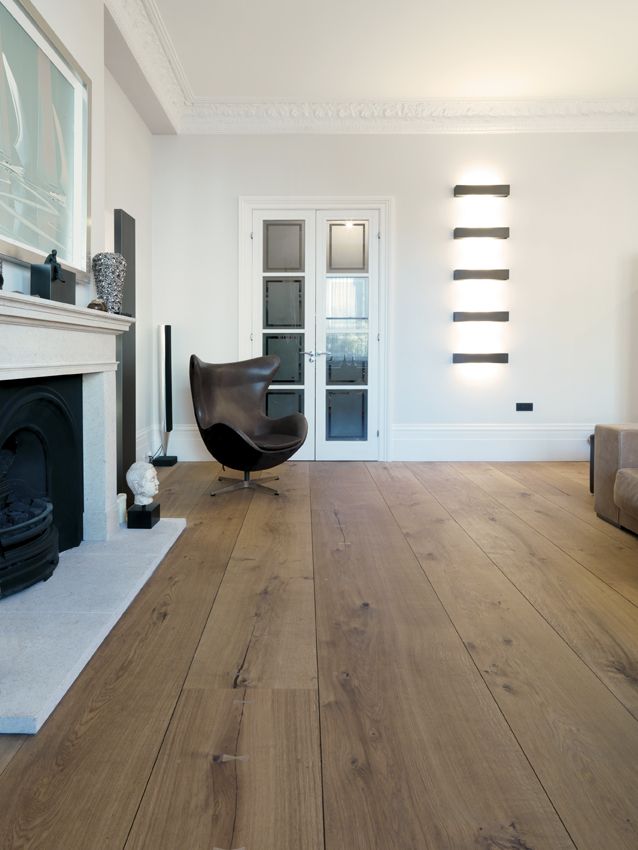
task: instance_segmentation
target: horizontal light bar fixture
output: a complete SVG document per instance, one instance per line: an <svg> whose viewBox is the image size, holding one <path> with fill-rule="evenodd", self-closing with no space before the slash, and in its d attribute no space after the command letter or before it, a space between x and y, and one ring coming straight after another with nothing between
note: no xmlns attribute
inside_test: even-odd
<svg viewBox="0 0 638 850"><path fill-rule="evenodd" d="M475 195L487 195L499 197L509 197L510 193L510 184L488 185L474 185L462 184L454 186L454 196L457 197Z"/></svg>
<svg viewBox="0 0 638 850"><path fill-rule="evenodd" d="M479 237L480 238L488 237L486 238L508 239L510 235L510 231L509 227L477 228L456 227L453 232L454 239Z"/></svg>
<svg viewBox="0 0 638 850"><path fill-rule="evenodd" d="M453 312L453 322L473 322L477 321L500 322L509 322L509 311L476 311L474 312Z"/></svg>
<svg viewBox="0 0 638 850"><path fill-rule="evenodd" d="M507 364L509 361L509 355L506 353L453 353L453 364L472 363L498 363Z"/></svg>
<svg viewBox="0 0 638 850"><path fill-rule="evenodd" d="M480 269L476 270L468 269L456 269L453 273L453 280L480 279L509 280L509 269Z"/></svg>

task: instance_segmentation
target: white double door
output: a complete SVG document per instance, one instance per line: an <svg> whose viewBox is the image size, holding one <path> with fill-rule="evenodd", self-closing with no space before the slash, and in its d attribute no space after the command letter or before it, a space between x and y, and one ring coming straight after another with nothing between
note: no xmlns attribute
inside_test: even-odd
<svg viewBox="0 0 638 850"><path fill-rule="evenodd" d="M277 354L282 362L267 395L266 413L276 418L299 410L309 421L309 435L296 460L376 460L379 456L379 210L284 210L254 210L252 225L252 355Z"/></svg>

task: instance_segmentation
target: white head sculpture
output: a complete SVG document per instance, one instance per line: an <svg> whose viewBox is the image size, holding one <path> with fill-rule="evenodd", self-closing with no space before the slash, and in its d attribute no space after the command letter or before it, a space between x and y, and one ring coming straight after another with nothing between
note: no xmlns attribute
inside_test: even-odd
<svg viewBox="0 0 638 850"><path fill-rule="evenodd" d="M155 495L157 495L159 488L159 483L156 470L150 463L144 462L136 462L131 465L126 475L126 479L129 487L134 495L134 503L137 505L147 505L151 504Z"/></svg>

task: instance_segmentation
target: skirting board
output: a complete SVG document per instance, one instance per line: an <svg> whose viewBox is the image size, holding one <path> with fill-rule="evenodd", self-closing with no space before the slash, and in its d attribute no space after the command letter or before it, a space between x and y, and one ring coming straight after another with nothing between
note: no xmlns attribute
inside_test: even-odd
<svg viewBox="0 0 638 850"><path fill-rule="evenodd" d="M149 454L153 453L157 447L157 445L153 446L153 435L156 429L150 427L146 427L137 431L136 436L136 461L147 461Z"/></svg>
<svg viewBox="0 0 638 850"><path fill-rule="evenodd" d="M590 424L442 424L414 424L394 425L391 434L389 461L508 461L587 460L589 456L588 438L595 428ZM170 451L182 461L208 461L210 457L203 444L196 425L176 425L171 435Z"/></svg>
<svg viewBox="0 0 638 850"><path fill-rule="evenodd" d="M528 425L506 424L419 424L415 425L398 425L393 427L390 454L390 460L403 461L580 461L589 459L588 438L595 426L588 424L540 424Z"/></svg>

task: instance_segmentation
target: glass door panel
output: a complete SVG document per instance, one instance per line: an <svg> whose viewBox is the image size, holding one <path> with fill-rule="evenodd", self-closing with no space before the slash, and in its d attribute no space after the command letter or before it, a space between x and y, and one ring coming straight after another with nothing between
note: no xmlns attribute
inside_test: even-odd
<svg viewBox="0 0 638 850"><path fill-rule="evenodd" d="M378 252L376 242L373 251L370 245L370 233L378 234L378 213L357 211L317 212L316 331L318 367L316 371L316 403L317 415L316 458L325 460L338 459L378 459ZM325 356L325 367L320 363Z"/></svg>
<svg viewBox="0 0 638 850"><path fill-rule="evenodd" d="M264 354L277 354L282 362L266 395L265 414L273 418L281 418L296 412L303 413L310 421L314 422L314 358L307 353L314 351L315 329L314 257L315 253L315 216L313 211L265 211L253 213L253 356ZM305 444L294 458L308 460L314 458L314 429L309 429L309 434Z"/></svg>
<svg viewBox="0 0 638 850"><path fill-rule="evenodd" d="M277 354L282 361L266 397L265 413L275 419L301 411L309 421L308 440L295 458L301 460L374 460L378 458L378 386L379 380L378 327L378 248L379 212L368 210L262 210L253 212L253 264L252 355Z"/></svg>

